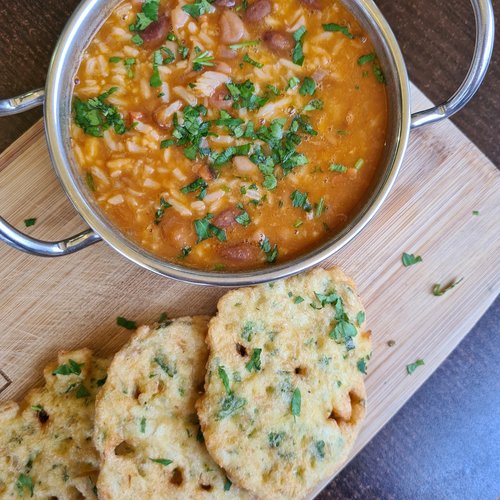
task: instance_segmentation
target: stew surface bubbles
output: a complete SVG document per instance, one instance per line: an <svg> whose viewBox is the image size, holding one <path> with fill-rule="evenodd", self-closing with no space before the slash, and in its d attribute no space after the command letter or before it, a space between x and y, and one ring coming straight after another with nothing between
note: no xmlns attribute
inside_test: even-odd
<svg viewBox="0 0 500 500"><path fill-rule="evenodd" d="M382 158L387 129L387 105L385 79L371 42L351 13L338 0L187 0L121 1L89 44L75 78L72 126L73 151L87 184L103 211L122 233L156 256L194 268L225 271L262 267L306 253L345 227L368 194Z"/></svg>

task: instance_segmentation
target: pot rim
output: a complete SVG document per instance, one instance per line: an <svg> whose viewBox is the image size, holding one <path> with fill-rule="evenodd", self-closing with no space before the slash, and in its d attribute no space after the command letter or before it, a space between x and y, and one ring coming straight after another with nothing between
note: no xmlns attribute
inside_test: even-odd
<svg viewBox="0 0 500 500"><path fill-rule="evenodd" d="M384 69L387 75L389 69L395 78L399 95L398 109L391 110L395 116L397 132L393 138L394 153L387 160L383 178L374 189L369 206L364 208L352 222L330 240L307 253L292 260L265 268L228 273L204 271L182 266L159 258L147 252L116 230L97 207L92 206L72 172L68 153L69 141L63 139L61 123L66 118L61 111L61 97L67 90L63 85L63 76L71 50L76 40L81 40L81 31L84 22L103 0L84 0L78 7L66 25L55 48L48 73L44 115L46 136L50 155L55 171L67 196L77 211L91 228L108 244L119 253L138 265L155 273L188 283L226 287L250 285L278 280L304 271L322 262L346 245L363 229L379 210L393 186L402 163L408 143L411 125L409 80L403 56L394 34L380 11L372 0L354 0L354 4L375 27L390 59Z"/></svg>

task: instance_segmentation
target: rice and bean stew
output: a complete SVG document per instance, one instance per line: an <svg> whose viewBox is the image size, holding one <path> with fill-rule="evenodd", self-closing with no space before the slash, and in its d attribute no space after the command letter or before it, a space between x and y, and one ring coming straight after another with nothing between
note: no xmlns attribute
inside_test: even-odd
<svg viewBox="0 0 500 500"><path fill-rule="evenodd" d="M387 110L385 79L372 45L353 15L338 0L127 0L120 2L88 46L75 79L72 134L74 154L89 187L103 211L125 236L159 257L204 270L234 270L259 267L288 260L308 251L343 228L367 195L381 159L386 136Z"/></svg>

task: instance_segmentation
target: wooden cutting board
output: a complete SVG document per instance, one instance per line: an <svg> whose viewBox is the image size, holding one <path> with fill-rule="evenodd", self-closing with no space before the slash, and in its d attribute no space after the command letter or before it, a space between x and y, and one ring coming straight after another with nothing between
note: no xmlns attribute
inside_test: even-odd
<svg viewBox="0 0 500 500"><path fill-rule="evenodd" d="M366 422L352 455L356 454L398 410L443 361L470 330L498 294L500 281L500 176L495 167L450 121L412 132L411 142L404 165L393 191L377 216L358 237L326 263L340 265L354 278L366 305L368 326L373 330L374 350L367 381L369 411ZM115 324L118 315L141 322L152 322L165 310L170 315L213 314L223 290L182 284L160 277L136 267L103 243L67 257L48 259L27 256L0 243L0 371L0 399L20 398L31 385L41 382L42 367L60 350L88 346L101 355L112 355L128 338L130 333ZM46 239L58 239L82 230L85 225L65 197L52 170L46 147L42 123L38 123L0 156L0 214L22 229L25 218L37 217L37 224L26 231L33 236ZM444 284L463 276L463 282L444 296L436 297L431 292L434 283ZM403 251L423 256L423 262L407 269L400 264ZM414 89L414 110L430 105L419 91ZM412 375L406 374L406 365L423 358L426 363ZM387 346L389 339L397 343L392 347Z"/></svg>

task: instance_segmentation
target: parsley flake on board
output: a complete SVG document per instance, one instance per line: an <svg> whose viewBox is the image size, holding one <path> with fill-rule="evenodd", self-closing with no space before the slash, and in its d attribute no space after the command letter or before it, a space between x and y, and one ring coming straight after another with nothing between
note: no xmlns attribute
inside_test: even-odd
<svg viewBox="0 0 500 500"><path fill-rule="evenodd" d="M215 11L215 8L211 5L214 0L196 0L194 3L185 5L182 8L182 10L191 16L195 18L199 17L207 13L211 13Z"/></svg>
<svg viewBox="0 0 500 500"><path fill-rule="evenodd" d="M220 241L226 241L226 234L224 230L210 223L210 220L213 219L213 214L208 213L206 217L200 220L195 220L194 223L195 229L198 236L197 244L214 236Z"/></svg>
<svg viewBox="0 0 500 500"><path fill-rule="evenodd" d="M301 409L301 393L299 389L300 388L295 388L292 395L291 406L291 411L293 416L295 417L300 415Z"/></svg>
<svg viewBox="0 0 500 500"><path fill-rule="evenodd" d="M416 256L413 254L403 253L402 256L402 262L405 267L408 267L416 264L423 261L421 257L420 256Z"/></svg>
<svg viewBox="0 0 500 500"><path fill-rule="evenodd" d="M345 36L350 39L354 39L354 36L350 32L347 26L334 23L330 23L326 24L322 24L324 31L331 32L339 32L343 34Z"/></svg>
<svg viewBox="0 0 500 500"><path fill-rule="evenodd" d="M128 130L121 115L115 106L106 103L106 99L118 90L118 87L111 87L110 89L97 97L91 98L85 101L75 97L73 104L75 123L87 134L96 137L102 137L104 132L112 126L115 132L120 135L124 134Z"/></svg>
<svg viewBox="0 0 500 500"><path fill-rule="evenodd" d="M250 361L246 364L246 368L250 373L253 369L256 372L261 370L261 361L260 357L262 350L261 348L254 348L252 354Z"/></svg>
<svg viewBox="0 0 500 500"><path fill-rule="evenodd" d="M24 220L25 227L35 226L34 225L36 224L37 218L29 218Z"/></svg>
<svg viewBox="0 0 500 500"><path fill-rule="evenodd" d="M410 364L406 366L407 373L410 375L413 374L418 367L421 366L425 365L425 363L423 359L417 359L416 362Z"/></svg>
<svg viewBox="0 0 500 500"><path fill-rule="evenodd" d="M464 280L464 278L460 278L462 279L452 281L442 288L440 284L435 284L432 289L432 292L434 296L441 296L445 294L448 291L454 288Z"/></svg>
<svg viewBox="0 0 500 500"><path fill-rule="evenodd" d="M117 325L129 330L135 330L137 329L137 325L135 321L130 321L123 317L117 317L116 319L116 323Z"/></svg>
<svg viewBox="0 0 500 500"><path fill-rule="evenodd" d="M304 36L305 36L307 32L306 27L302 26L294 33L293 37L296 42L292 54L292 60L296 65L302 66L304 62L303 43Z"/></svg>
<svg viewBox="0 0 500 500"><path fill-rule="evenodd" d="M81 374L81 368L84 363L80 364L70 358L67 363L68 364L63 364L58 366L52 373L54 375L68 375L72 374L79 375Z"/></svg>

